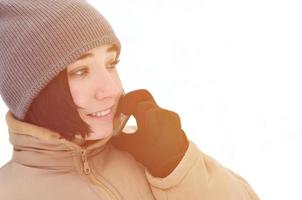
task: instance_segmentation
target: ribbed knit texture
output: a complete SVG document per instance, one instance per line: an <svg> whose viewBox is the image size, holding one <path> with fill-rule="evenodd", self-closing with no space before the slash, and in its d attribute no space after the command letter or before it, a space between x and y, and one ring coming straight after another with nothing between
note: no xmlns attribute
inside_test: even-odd
<svg viewBox="0 0 302 200"><path fill-rule="evenodd" d="M103 44L115 44L119 47L118 54L120 53L120 43L106 19L94 8L85 1L81 0L0 0L0 91L2 98L12 113L21 120L24 119L26 113L30 105L34 99L39 93L55 76L87 51Z"/></svg>

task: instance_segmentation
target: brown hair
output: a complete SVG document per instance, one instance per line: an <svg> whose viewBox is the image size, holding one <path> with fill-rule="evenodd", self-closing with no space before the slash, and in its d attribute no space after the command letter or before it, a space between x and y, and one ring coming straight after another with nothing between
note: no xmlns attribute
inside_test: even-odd
<svg viewBox="0 0 302 200"><path fill-rule="evenodd" d="M77 111L77 107L74 103L71 95L69 86L68 81L67 72L66 68L58 74L40 93L34 100L26 114L24 121L30 123L40 126L45 127L49 129L59 133L65 138L69 140L74 139L75 135L79 134L83 137L86 137L91 130L88 124L83 121L80 117Z"/></svg>

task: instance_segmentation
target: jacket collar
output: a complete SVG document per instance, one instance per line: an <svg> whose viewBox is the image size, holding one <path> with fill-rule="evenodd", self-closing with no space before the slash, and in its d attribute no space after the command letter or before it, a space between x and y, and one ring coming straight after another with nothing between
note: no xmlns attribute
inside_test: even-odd
<svg viewBox="0 0 302 200"><path fill-rule="evenodd" d="M112 136L96 141L90 145L82 146L74 142L64 139L60 134L49 129L32 124L17 120L9 110L6 115L6 120L8 127L9 135L9 139L14 148L13 157L12 159L17 162L24 165L43 167L63 167L72 166L74 161L73 161L75 157L80 157L81 153L84 150L87 156L87 157L92 156L98 152L102 151L108 141Z"/></svg>

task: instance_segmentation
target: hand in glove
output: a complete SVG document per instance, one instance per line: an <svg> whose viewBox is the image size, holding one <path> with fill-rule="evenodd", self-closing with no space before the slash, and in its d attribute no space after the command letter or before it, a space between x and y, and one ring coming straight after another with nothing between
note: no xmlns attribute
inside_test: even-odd
<svg viewBox="0 0 302 200"><path fill-rule="evenodd" d="M118 110L117 112L127 115L133 115L137 122L137 131L132 134L128 134L122 133L117 136L111 138L110 142L119 149L129 152L131 154L146 167L153 176L161 177L165 177L171 173L176 167L182 158L186 151L188 146L188 141L184 132L181 128L181 124L180 119L177 113L163 109L158 106L150 93L146 90L137 90L129 93L120 99Z"/></svg>

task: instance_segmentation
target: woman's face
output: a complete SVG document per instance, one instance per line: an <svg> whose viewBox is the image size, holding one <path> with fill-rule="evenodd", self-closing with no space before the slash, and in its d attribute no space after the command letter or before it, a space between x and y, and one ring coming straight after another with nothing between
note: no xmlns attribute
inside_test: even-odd
<svg viewBox="0 0 302 200"><path fill-rule="evenodd" d="M74 63L67 67L68 80L73 100L78 107L78 112L81 118L90 126L92 131L87 138L87 140L92 140L101 139L110 135L113 129L113 118L116 111L119 98L122 93L122 85L117 71L115 68L117 61L116 59L117 53L115 49L112 45L103 45L87 52Z"/></svg>

